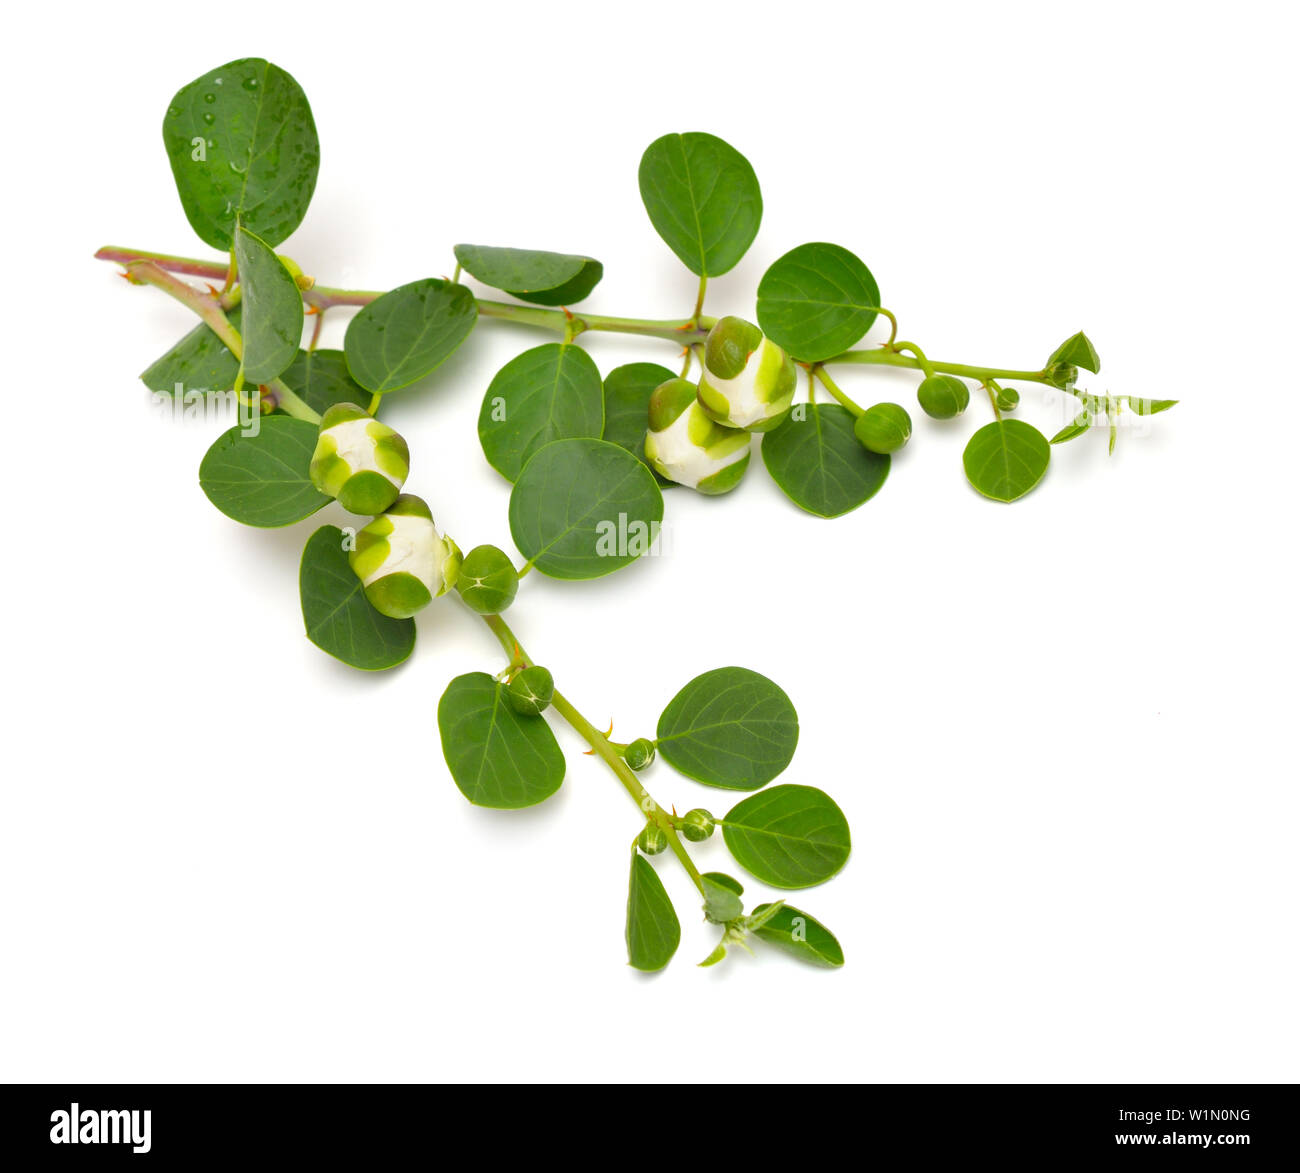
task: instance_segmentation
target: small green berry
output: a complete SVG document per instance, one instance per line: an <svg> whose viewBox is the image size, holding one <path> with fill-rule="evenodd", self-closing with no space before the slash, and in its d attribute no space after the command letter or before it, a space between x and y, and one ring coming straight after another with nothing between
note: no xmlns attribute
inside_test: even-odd
<svg viewBox="0 0 1300 1173"><path fill-rule="evenodd" d="M896 403L886 402L874 405L866 410L855 422L854 433L861 444L870 452L886 455L902 448L908 441L912 428L911 419L905 409Z"/></svg>
<svg viewBox="0 0 1300 1173"><path fill-rule="evenodd" d="M694 808L681 817L679 829L683 837L691 842L703 842L712 836L716 824L713 817L708 811L701 808Z"/></svg>
<svg viewBox="0 0 1300 1173"><path fill-rule="evenodd" d="M539 665L532 665L524 669L514 676L507 687L507 695L510 705L520 714L533 716L541 714L550 705L554 691L553 678L549 670Z"/></svg>
<svg viewBox="0 0 1300 1173"><path fill-rule="evenodd" d="M499 614L508 608L515 598L518 588L518 574L509 556L499 548L489 545L481 545L471 550L462 561L457 582L457 589L463 601L473 610L481 614Z"/></svg>
<svg viewBox="0 0 1300 1173"><path fill-rule="evenodd" d="M654 760L656 752L654 743L646 738L640 738L627 745L623 752L624 760L632 770L637 771L644 769Z"/></svg>
<svg viewBox="0 0 1300 1173"><path fill-rule="evenodd" d="M657 823L648 823L638 837L637 846L644 854L651 856L660 853L666 849L668 844L666 833Z"/></svg>
<svg viewBox="0 0 1300 1173"><path fill-rule="evenodd" d="M969 388L959 379L950 375L935 374L925 379L919 386L917 394L920 405L927 415L937 419L951 419L963 413L969 403Z"/></svg>

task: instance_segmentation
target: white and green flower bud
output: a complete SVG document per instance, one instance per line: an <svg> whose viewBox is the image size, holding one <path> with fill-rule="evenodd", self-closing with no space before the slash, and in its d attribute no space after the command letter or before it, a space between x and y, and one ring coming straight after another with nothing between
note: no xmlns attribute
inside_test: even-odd
<svg viewBox="0 0 1300 1173"><path fill-rule="evenodd" d="M661 853L668 847L667 835L657 823L648 823L638 837L637 846L643 853L649 856Z"/></svg>
<svg viewBox="0 0 1300 1173"><path fill-rule="evenodd" d="M649 427L645 441L645 455L651 466L663 477L706 494L714 495L727 492L741 481L750 459L749 433L717 424L708 416L698 400L696 387L685 379L677 378L662 383L652 394L649 407Z"/></svg>
<svg viewBox="0 0 1300 1173"><path fill-rule="evenodd" d="M395 618L408 618L455 585L462 556L453 541L439 535L427 504L415 495L404 494L398 497L389 509L359 531L354 549L349 554L350 565L362 582L367 599L382 614Z"/></svg>
<svg viewBox="0 0 1300 1173"><path fill-rule="evenodd" d="M656 748L654 742L646 738L639 738L628 744L622 751L622 756L629 767L636 772L646 768L654 761L656 754Z"/></svg>
<svg viewBox="0 0 1300 1173"><path fill-rule="evenodd" d="M714 831L716 823L713 817L708 811L701 808L696 808L689 811L680 819L679 826L680 832L684 838L691 842L701 842L710 838Z"/></svg>
<svg viewBox="0 0 1300 1173"><path fill-rule="evenodd" d="M507 688L507 699L513 709L523 715L532 716L541 715L550 704L554 693L553 677L549 670L539 665L532 665L523 669L512 678Z"/></svg>
<svg viewBox="0 0 1300 1173"><path fill-rule="evenodd" d="M704 349L704 372L698 384L698 397L707 415L724 426L758 432L769 430L781 422L792 403L797 381L796 365L784 350L765 336L759 327L738 317L728 315L718 320L707 336Z"/></svg>
<svg viewBox="0 0 1300 1173"><path fill-rule="evenodd" d="M471 550L462 560L456 585L463 601L473 610L481 614L499 614L510 606L518 590L518 573L508 555L496 546L482 545Z"/></svg>
<svg viewBox="0 0 1300 1173"><path fill-rule="evenodd" d="M379 514L385 512L397 498L409 473L409 451L405 440L391 428L370 416L365 410L353 404L344 403L331 406L322 417L317 445L311 461L309 474L318 491L339 500L345 509L356 514Z"/></svg>

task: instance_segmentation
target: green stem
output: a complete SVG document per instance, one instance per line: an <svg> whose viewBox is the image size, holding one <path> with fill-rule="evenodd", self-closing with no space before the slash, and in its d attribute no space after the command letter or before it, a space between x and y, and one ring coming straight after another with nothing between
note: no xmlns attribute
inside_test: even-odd
<svg viewBox="0 0 1300 1173"><path fill-rule="evenodd" d="M820 364L809 369L810 371L834 397L838 403L852 413L856 418L864 414L864 409L855 402L842 391Z"/></svg>
<svg viewBox="0 0 1300 1173"><path fill-rule="evenodd" d="M702 878L678 835L671 816L658 805L614 747L613 743L579 712L573 704L557 690L552 695L552 706L610 768L648 821L653 821L666 833L669 846L699 891L703 894ZM510 628L499 615L481 616L497 638L509 658L529 666L533 663Z"/></svg>
<svg viewBox="0 0 1300 1173"><path fill-rule="evenodd" d="M705 299L708 281L708 277L702 275L700 278L697 298L692 316L691 321L698 324L701 318Z"/></svg>
<svg viewBox="0 0 1300 1173"><path fill-rule="evenodd" d="M1030 371L988 367L937 361L930 361L929 366L937 372L962 376L981 381L990 378L1046 383L1046 370ZM849 350L824 361L828 363L849 363L861 365L877 365L924 370L923 364L914 357L884 349L874 350Z"/></svg>

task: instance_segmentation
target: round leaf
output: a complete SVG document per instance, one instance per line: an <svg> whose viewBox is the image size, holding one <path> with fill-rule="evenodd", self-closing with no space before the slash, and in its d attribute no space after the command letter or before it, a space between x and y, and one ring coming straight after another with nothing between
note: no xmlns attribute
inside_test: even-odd
<svg viewBox="0 0 1300 1173"><path fill-rule="evenodd" d="M666 891L654 868L644 856L634 852L632 857L625 934L630 965L639 970L649 972L660 970L672 959L680 940L680 924Z"/></svg>
<svg viewBox="0 0 1300 1173"><path fill-rule="evenodd" d="M229 391L233 389L240 365L239 361L210 328L204 323L200 323L146 369L139 377L151 391L168 394L195 392L208 393ZM241 329L240 307L227 311L227 318L236 331Z"/></svg>
<svg viewBox="0 0 1300 1173"><path fill-rule="evenodd" d="M819 517L832 518L851 511L870 499L883 486L891 467L891 457L866 450L854 434L854 416L842 406L813 404L796 407L775 429L762 435L761 450L763 462L775 482L797 506Z"/></svg>
<svg viewBox="0 0 1300 1173"><path fill-rule="evenodd" d="M556 792L564 779L565 762L549 724L541 716L521 715L508 703L505 687L485 673L477 672L456 677L448 686L439 703L437 716L443 753L456 785L470 802L491 808L515 809L536 805Z"/></svg>
<svg viewBox="0 0 1300 1173"><path fill-rule="evenodd" d="M300 291L292 275L270 247L253 233L242 226L237 230L234 249L242 295L242 313L243 371L247 382L264 385L281 375L296 358L302 338L304 312Z"/></svg>
<svg viewBox="0 0 1300 1173"><path fill-rule="evenodd" d="M520 474L510 498L509 519L513 541L526 558L545 575L561 579L597 578L626 566L649 549L663 515L663 498L647 467L617 445L596 439L566 439L545 445L532 456Z"/></svg>
<svg viewBox="0 0 1300 1173"><path fill-rule="evenodd" d="M328 408L340 403L350 403L365 407L369 395L350 377L343 351L331 349L319 349L314 351L300 350L293 362L281 376L284 382L316 412L323 415Z"/></svg>
<svg viewBox="0 0 1300 1173"><path fill-rule="evenodd" d="M573 305L585 298L600 280L604 272L601 263L589 257L545 251L458 244L454 249L457 260L466 271L483 283L506 292L519 299L542 305Z"/></svg>
<svg viewBox="0 0 1300 1173"><path fill-rule="evenodd" d="M757 234L762 212L762 199L758 182L750 163L728 143L707 133L667 134L650 145L643 155L639 170L640 193L650 218L660 236L691 271L701 276L718 276L736 266Z"/></svg>
<svg viewBox="0 0 1300 1173"><path fill-rule="evenodd" d="M826 927L810 915L788 905L783 905L764 923L753 929L755 935L807 963L828 968L838 968L844 964L843 951L838 941ZM758 919L772 906L767 903L754 908L753 916Z"/></svg>
<svg viewBox="0 0 1300 1173"><path fill-rule="evenodd" d="M409 385L429 374L458 348L473 329L477 315L477 303L468 288L439 279L428 278L398 287L363 307L349 324L345 337L345 353L351 376L368 392L385 394Z"/></svg>
<svg viewBox="0 0 1300 1173"><path fill-rule="evenodd" d="M602 438L625 449L648 466L645 456L645 437L647 430L650 395L660 384L675 377L675 373L656 363L638 362L615 367L606 377L604 383L604 427ZM655 473L656 482L663 488L674 484Z"/></svg>
<svg viewBox="0 0 1300 1173"><path fill-rule="evenodd" d="M800 785L780 785L741 801L720 822L728 849L739 864L761 880L777 888L801 888L825 882L843 867L850 853L849 826L840 808L822 790Z"/></svg>
<svg viewBox="0 0 1300 1173"><path fill-rule="evenodd" d="M300 225L314 191L319 164L319 144L310 107L302 90L290 74L260 58L246 58L223 65L182 88L171 101L163 126L164 142L185 214L197 235L209 245L224 252L231 248L237 223L241 223L275 248Z"/></svg>
<svg viewBox="0 0 1300 1173"><path fill-rule="evenodd" d="M349 565L342 532L337 526L323 526L312 535L305 547L300 568L300 591L303 616L308 638L325 652L356 668L373 671L390 668L404 661L414 648L415 625L412 619L392 619L377 612L365 597L361 582Z"/></svg>
<svg viewBox="0 0 1300 1173"><path fill-rule="evenodd" d="M875 320L880 303L879 289L867 265L846 249L829 243L809 243L797 247L775 261L762 278L757 291L757 313L761 329L795 358L808 362L821 361L842 353L862 338Z"/></svg>
<svg viewBox="0 0 1300 1173"><path fill-rule="evenodd" d="M573 344L548 343L526 351L507 363L494 377L485 394L478 422L479 437L485 455L491 466L512 482L517 479L524 465L537 449L555 440L579 437L600 438L604 417L601 375L585 350Z"/></svg>
<svg viewBox="0 0 1300 1173"><path fill-rule="evenodd" d="M289 525L313 514L331 501L314 487L309 476L309 467L318 436L316 425L286 416L256 417L257 433L247 435L242 424L230 428L215 441L204 456L199 469L200 486L214 506L230 518L247 525L270 528Z"/></svg>
<svg viewBox="0 0 1300 1173"><path fill-rule="evenodd" d="M680 690L660 715L656 742L659 754L680 772L702 783L727 789L754 790L767 784L789 765L798 741L798 718L792 703L781 688L763 675L741 667L726 667L700 674Z"/></svg>
<svg viewBox="0 0 1300 1173"><path fill-rule="evenodd" d="M1021 420L1002 420L985 425L972 436L963 454L963 461L967 478L975 489L986 497L1003 502L1016 500L1031 491L1045 475L1050 459L1050 446L1048 441L1037 429Z"/></svg>

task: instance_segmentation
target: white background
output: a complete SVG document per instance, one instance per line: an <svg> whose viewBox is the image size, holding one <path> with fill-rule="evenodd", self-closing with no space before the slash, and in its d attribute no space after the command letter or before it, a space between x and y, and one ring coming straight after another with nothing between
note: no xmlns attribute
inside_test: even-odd
<svg viewBox="0 0 1300 1173"><path fill-rule="evenodd" d="M498 1079L1291 1080L1298 1078L1294 456L1296 273L1291 23L1282 5L1033 4L737 5L258 5L239 20L172 3L41 15L6 70L6 343L5 765L0 823L0 1078L31 1080ZM176 199L158 128L173 90L223 61L255 53L290 69L311 97L324 149L309 219L283 248L324 283L379 288L449 271L456 240L587 251L607 264L593 312L684 316L696 288L645 219L635 180L641 150L667 130L708 129L745 152L762 181L766 218L749 256L710 290L709 311L752 314L755 285L771 260L806 239L839 241L867 260L905 331L938 359L1034 367L1068 334L1086 327L1104 362L1090 389L1182 400L1108 458L1100 434L1056 450L1046 484L1014 508L985 502L964 484L959 454L987 406L948 426L922 418L879 498L838 522L802 515L778 494L756 456L743 488L726 499L669 495L674 551L603 582L569 585L528 578L510 620L579 706L626 738L651 733L660 706L698 670L742 662L783 683L802 717L801 748L784 780L826 787L851 819L855 853L840 878L794 899L839 933L849 964L826 974L771 953L697 970L714 939L679 868L659 861L685 925L676 963L653 979L626 968L622 924L634 807L563 729L570 773L559 797L528 813L473 809L449 781L435 736L434 704L451 675L501 666L492 636L450 600L421 615L418 655L399 672L367 678L330 661L303 638L295 578L302 541L330 512L283 532L240 529L205 502L195 470L220 423L165 419L135 375L191 324L182 308L89 259L102 243L202 254ZM508 542L506 485L483 462L473 426L489 376L541 334L489 323L424 388L385 405L415 453L412 484L461 546ZM659 765L647 781L662 802L726 810L731 800ZM675 361L662 343L585 338L602 369L637 358ZM846 372L849 394L914 403L912 376ZM1064 420L1059 400L1027 386L1021 415L1050 433ZM700 860L727 868L723 844L711 841Z"/></svg>

